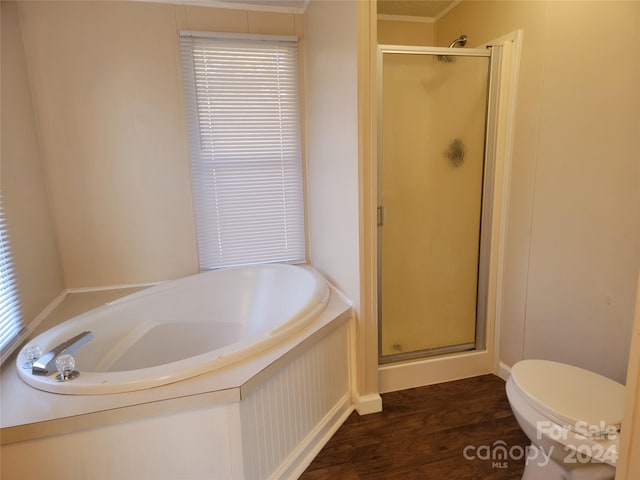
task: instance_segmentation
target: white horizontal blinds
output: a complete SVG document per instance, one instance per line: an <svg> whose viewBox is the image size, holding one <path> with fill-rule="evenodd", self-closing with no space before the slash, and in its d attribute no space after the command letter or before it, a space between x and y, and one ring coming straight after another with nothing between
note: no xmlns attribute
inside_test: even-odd
<svg viewBox="0 0 640 480"><path fill-rule="evenodd" d="M7 230L7 226L3 210L2 199L0 194L0 360L4 360L16 345L20 335L23 331L19 300L12 262Z"/></svg>
<svg viewBox="0 0 640 480"><path fill-rule="evenodd" d="M181 40L185 90L187 102L194 198L201 269L253 263L282 262L304 262L305 256L304 215L298 97L298 62L297 43L289 41L183 36Z"/></svg>

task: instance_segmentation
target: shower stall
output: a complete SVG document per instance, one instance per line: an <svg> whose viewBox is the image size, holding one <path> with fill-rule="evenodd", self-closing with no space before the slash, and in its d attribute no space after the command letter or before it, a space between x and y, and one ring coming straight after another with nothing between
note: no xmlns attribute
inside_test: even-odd
<svg viewBox="0 0 640 480"><path fill-rule="evenodd" d="M500 47L476 49L464 48L466 36L460 36L448 48L378 45L378 274L379 362L386 363L484 349L486 340L486 310L494 168L493 142L500 52Z"/></svg>

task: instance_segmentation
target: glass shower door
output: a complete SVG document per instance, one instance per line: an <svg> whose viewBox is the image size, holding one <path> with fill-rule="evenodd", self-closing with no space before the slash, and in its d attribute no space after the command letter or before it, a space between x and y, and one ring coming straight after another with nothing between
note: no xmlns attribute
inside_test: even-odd
<svg viewBox="0 0 640 480"><path fill-rule="evenodd" d="M478 334L478 298L485 140L490 63L490 53L486 50L413 48L408 51L379 47L380 94L379 199L379 272L380 358L382 362L436 354L476 349Z"/></svg>

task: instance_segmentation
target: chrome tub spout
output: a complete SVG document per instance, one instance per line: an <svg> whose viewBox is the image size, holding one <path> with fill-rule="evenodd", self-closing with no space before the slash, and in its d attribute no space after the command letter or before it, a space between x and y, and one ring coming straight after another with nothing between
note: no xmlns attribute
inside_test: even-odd
<svg viewBox="0 0 640 480"><path fill-rule="evenodd" d="M63 354L72 354L80 347L94 338L93 332L85 331L60 344L50 351L46 353L32 363L32 375L47 376L57 371L55 365L55 361L57 357Z"/></svg>

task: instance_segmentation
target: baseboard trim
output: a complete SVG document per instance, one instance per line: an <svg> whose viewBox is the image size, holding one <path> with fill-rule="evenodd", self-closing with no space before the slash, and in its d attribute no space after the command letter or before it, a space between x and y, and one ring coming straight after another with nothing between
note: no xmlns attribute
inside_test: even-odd
<svg viewBox="0 0 640 480"><path fill-rule="evenodd" d="M355 399L355 408L359 415L365 415L373 413L377 413L382 411L382 400L380 395L376 393L377 394L370 394L362 396L356 394Z"/></svg>
<svg viewBox="0 0 640 480"><path fill-rule="evenodd" d="M68 294L82 293L99 292L104 291L124 289L135 288L145 288L158 285L167 282L165 281L158 281L156 282L151 282L128 284L114 285L110 285L90 287L74 287L66 289L65 292Z"/></svg>
<svg viewBox="0 0 640 480"><path fill-rule="evenodd" d="M511 367L504 363L504 362L500 361L498 370L497 375L504 380L507 381L511 374Z"/></svg>
<svg viewBox="0 0 640 480"><path fill-rule="evenodd" d="M460 353L405 362L383 365L378 368L379 392L384 393L418 387L462 379L487 374L494 373L492 362L493 358L487 350Z"/></svg>
<svg viewBox="0 0 640 480"><path fill-rule="evenodd" d="M290 453L277 470L271 474L269 478L273 480L286 479L294 480L300 477L305 470L321 450L349 416L353 410L349 392L343 396L294 451Z"/></svg>

